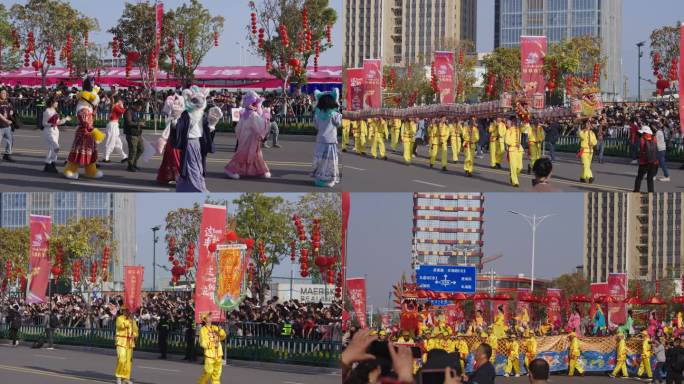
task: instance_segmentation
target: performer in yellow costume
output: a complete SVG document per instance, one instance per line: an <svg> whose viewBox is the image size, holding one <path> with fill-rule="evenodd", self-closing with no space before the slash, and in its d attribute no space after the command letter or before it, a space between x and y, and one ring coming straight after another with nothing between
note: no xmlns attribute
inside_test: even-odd
<svg viewBox="0 0 684 384"><path fill-rule="evenodd" d="M591 123L587 122L582 128L579 133L580 145L580 150L579 155L582 165L582 169L580 178L580 182L593 183L594 179L591 167L594 149L597 144L597 138L592 129Z"/></svg>
<svg viewBox="0 0 684 384"><path fill-rule="evenodd" d="M528 137L528 144L530 159L527 169L528 174L530 174L533 166L536 161L541 158L542 154L542 147L545 137L543 126L539 123L533 123L527 133Z"/></svg>
<svg viewBox="0 0 684 384"><path fill-rule="evenodd" d="M400 136L402 121L397 118L390 120L390 144L393 151L396 152L398 147Z"/></svg>
<svg viewBox="0 0 684 384"><path fill-rule="evenodd" d="M518 177L522 169L522 161L524 150L521 143L521 130L515 123L511 123L506 132L505 143L508 148L508 156L510 171L510 177L511 185L515 187L519 187L519 182Z"/></svg>
<svg viewBox="0 0 684 384"><path fill-rule="evenodd" d="M410 165L413 156L412 152L413 148L413 143L417 130L417 120L415 119L404 121L401 125L401 135L403 155L404 161L406 165Z"/></svg>
<svg viewBox="0 0 684 384"><path fill-rule="evenodd" d="M492 332L490 332L489 337L488 335L486 341L492 348L492 354L490 360L491 364L495 364L496 358L496 351L498 347L498 337Z"/></svg>
<svg viewBox="0 0 684 384"><path fill-rule="evenodd" d="M414 345L415 343L414 339L411 337L409 332L410 331L404 330L399 338L397 339L396 344L403 345Z"/></svg>
<svg viewBox="0 0 684 384"><path fill-rule="evenodd" d="M516 336L513 333L509 346L506 366L504 376L507 377L515 372L515 377L520 377L520 371L521 373L519 356L520 352L520 346Z"/></svg>
<svg viewBox="0 0 684 384"><path fill-rule="evenodd" d="M506 126L501 118L498 118L490 124L488 128L489 138L490 164L491 168L501 169L501 163L505 154L505 147L504 143L506 134Z"/></svg>
<svg viewBox="0 0 684 384"><path fill-rule="evenodd" d="M460 122L456 121L452 121L449 125L449 131L450 143L452 151L452 156L453 162L459 162L459 155L462 148L462 144L461 137L462 126Z"/></svg>
<svg viewBox="0 0 684 384"><path fill-rule="evenodd" d="M477 144L479 140L479 131L477 122L474 118L468 126L463 126L461 131L462 137L464 156L464 170L467 177L472 177L474 166L474 160L477 148Z"/></svg>
<svg viewBox="0 0 684 384"><path fill-rule="evenodd" d="M649 337L648 333L645 329L642 333L643 338L642 345L641 362L637 372L637 376L640 377L645 373L646 373L648 379L652 379L651 361L650 361L652 350L651 345L651 341Z"/></svg>
<svg viewBox="0 0 684 384"><path fill-rule="evenodd" d="M502 338L505 336L506 330L504 311L503 305L499 305L497 308L497 313L494 319L494 322L492 326L492 333L498 338Z"/></svg>
<svg viewBox="0 0 684 384"><path fill-rule="evenodd" d="M220 384L220 379L222 368L222 364L223 350L221 342L226 339L226 332L219 327L211 324L211 313L207 312L201 317L203 325L200 331L200 345L204 350L205 361L204 362L204 372L197 384L205 384L211 377L211 384Z"/></svg>
<svg viewBox="0 0 684 384"><path fill-rule="evenodd" d="M460 356L460 362L462 371L465 372L465 362L467 358L469 351L468 345L465 339L463 338L458 338L456 341L456 351L457 349Z"/></svg>
<svg viewBox="0 0 684 384"><path fill-rule="evenodd" d="M365 157L367 128L365 120L356 120L352 126L352 131L354 138L354 149L356 153Z"/></svg>
<svg viewBox="0 0 684 384"><path fill-rule="evenodd" d="M116 318L115 325L116 328L115 341L117 357L117 364L115 372L116 380L117 384L124 382L127 384L133 383L130 379L132 366L132 355L135 345L135 341L139 333L137 324L130 314L127 308L123 308L121 314Z"/></svg>
<svg viewBox="0 0 684 384"><path fill-rule="evenodd" d="M352 123L351 121L347 119L343 119L342 122L342 152L347 152L347 147L349 143L350 132Z"/></svg>
<svg viewBox="0 0 684 384"><path fill-rule="evenodd" d="M387 161L385 146L385 141L388 136L388 130L386 122L384 118L378 118L372 120L369 127L368 132L368 136L370 140L371 146L371 156L374 158L380 158Z"/></svg>
<svg viewBox="0 0 684 384"><path fill-rule="evenodd" d="M579 345L579 340L576 338L574 333L570 333L569 336L568 359L568 376L574 376L575 370L580 374L585 373L582 367L578 365L579 357L580 359L581 351Z"/></svg>
<svg viewBox="0 0 684 384"><path fill-rule="evenodd" d="M525 330L523 337L526 339L525 344L525 358L524 362L526 370L529 370L529 363L536 358L537 350L537 341L534 335L529 332L529 330Z"/></svg>
<svg viewBox="0 0 684 384"><path fill-rule="evenodd" d="M430 168L434 167L438 155L439 153L442 169L443 171L447 171L449 128L444 117L440 119L433 119L428 128L428 138L430 147Z"/></svg>
<svg viewBox="0 0 684 384"><path fill-rule="evenodd" d="M484 329L484 322L483 315L481 310L477 310L476 313L475 317L475 321L476 331L478 332L482 332Z"/></svg>
<svg viewBox="0 0 684 384"><path fill-rule="evenodd" d="M616 337L618 341L616 351L616 364L615 368L609 376L614 377L620 372L622 372L623 377L628 377L626 362L627 357L626 354L626 345L623 332L619 332Z"/></svg>

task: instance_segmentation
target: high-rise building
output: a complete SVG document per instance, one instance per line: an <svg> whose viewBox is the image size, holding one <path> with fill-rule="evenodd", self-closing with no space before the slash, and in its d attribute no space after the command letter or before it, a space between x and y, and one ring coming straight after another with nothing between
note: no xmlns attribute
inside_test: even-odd
<svg viewBox="0 0 684 384"><path fill-rule="evenodd" d="M684 247L682 243L684 220L682 216L682 193L638 194L603 193L585 193L584 204L585 222L583 272L591 282L606 282L609 273L627 273L630 279L643 279L653 281L663 279L679 279L684 272Z"/></svg>
<svg viewBox="0 0 684 384"><path fill-rule="evenodd" d="M599 36L602 43L602 53L607 59L606 66L601 77L601 89L604 96L611 99L622 94L622 12L622 0L495 0L495 47L514 47L519 45L520 36L528 35L537 36L546 36L549 43L556 43L568 38L580 36Z"/></svg>
<svg viewBox="0 0 684 384"><path fill-rule="evenodd" d="M413 220L413 267L424 264L435 265L472 265L479 266L482 256L483 239L484 195L479 194L414 193Z"/></svg>
<svg viewBox="0 0 684 384"><path fill-rule="evenodd" d="M123 265L135 265L136 245L136 218L135 211L136 205L135 194L123 193L92 193L70 192L8 192L0 194L0 227L15 228L28 227L30 214L51 216L53 225L64 225L68 220L89 217L102 217L111 219L112 231L112 236L117 245L115 251L112 255L112 263L110 270L113 284L110 288L117 290L123 290Z"/></svg>
<svg viewBox="0 0 684 384"><path fill-rule="evenodd" d="M476 26L477 0L344 0L343 16L344 24L343 66L348 67L361 67L364 59L373 58L382 58L383 65L398 66L414 63L430 63L435 50L445 49L445 45L454 42L466 40L476 43Z"/></svg>

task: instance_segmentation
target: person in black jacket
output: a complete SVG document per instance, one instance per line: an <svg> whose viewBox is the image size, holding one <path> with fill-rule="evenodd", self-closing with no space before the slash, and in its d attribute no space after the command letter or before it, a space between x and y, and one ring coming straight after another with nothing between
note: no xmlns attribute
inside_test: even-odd
<svg viewBox="0 0 684 384"><path fill-rule="evenodd" d="M48 349L52 350L53 348L54 337L54 333L55 329L59 327L59 321L58 317L54 311L54 307L47 315L46 328L46 336L48 344L47 350Z"/></svg>
<svg viewBox="0 0 684 384"><path fill-rule="evenodd" d="M547 142L549 149L551 161L555 161L555 146L560 136L560 131L561 127L558 121L554 121L544 128L545 134L545 141Z"/></svg>
<svg viewBox="0 0 684 384"><path fill-rule="evenodd" d="M137 99L130 108L127 109L124 115L124 133L126 137L128 145L128 166L127 170L130 172L135 172L138 170L137 163L144 150L142 138L142 133L145 123L141 118L142 103Z"/></svg>
<svg viewBox="0 0 684 384"><path fill-rule="evenodd" d="M161 355L161 359L166 359L167 349L167 343L169 328L169 324L167 316L165 313L162 313L159 321L157 326L158 342L159 348Z"/></svg>
<svg viewBox="0 0 684 384"><path fill-rule="evenodd" d="M490 361L492 353L492 348L488 343L483 343L475 350L475 362L477 367L470 376L463 375L464 381L468 384L494 384L496 375L494 366Z"/></svg>
<svg viewBox="0 0 684 384"><path fill-rule="evenodd" d="M12 341L12 346L18 346L18 333L21 326L21 314L19 313L19 309L17 305L12 309L10 311L7 318L7 322L10 324L9 333L10 338Z"/></svg>
<svg viewBox="0 0 684 384"><path fill-rule="evenodd" d="M684 349L682 345L683 343L682 339L676 339L673 347L667 349L666 354L665 371L666 369L666 384L681 384L683 379L682 371L684 370L684 366L682 366L684 362Z"/></svg>
<svg viewBox="0 0 684 384"><path fill-rule="evenodd" d="M185 356L183 360L196 361L195 343L196 338L196 334L195 329L194 320L192 316L188 316L186 320L185 339L186 347L185 352Z"/></svg>

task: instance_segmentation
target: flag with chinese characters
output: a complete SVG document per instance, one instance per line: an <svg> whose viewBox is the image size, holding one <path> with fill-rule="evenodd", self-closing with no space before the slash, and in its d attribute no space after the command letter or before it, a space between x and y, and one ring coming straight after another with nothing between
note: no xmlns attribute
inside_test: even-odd
<svg viewBox="0 0 684 384"><path fill-rule="evenodd" d="M364 59L363 64L364 79L363 88L363 109L372 108L382 108L382 65L380 59Z"/></svg>
<svg viewBox="0 0 684 384"><path fill-rule="evenodd" d="M557 320L561 319L561 299L562 293L561 289L551 288L547 288L547 292L546 297L547 301L546 309L547 317L551 324L555 324Z"/></svg>
<svg viewBox="0 0 684 384"><path fill-rule="evenodd" d="M437 84L439 91L439 95L440 103L445 104L454 103L454 58L453 52L445 51L435 51L434 63L437 79Z"/></svg>
<svg viewBox="0 0 684 384"><path fill-rule="evenodd" d="M682 80L684 77L684 25L682 25L680 31L680 47L679 70L678 82L679 84L679 108L680 126L680 130L684 135L684 87L682 87Z"/></svg>
<svg viewBox="0 0 684 384"><path fill-rule="evenodd" d="M608 275L607 284L608 294L618 300L618 303L608 305L608 315L606 318L608 324L620 325L625 323L626 319L626 306L623 301L626 299L627 281L627 277L625 273L611 273Z"/></svg>
<svg viewBox="0 0 684 384"><path fill-rule="evenodd" d="M212 321L220 321L225 317L214 300L217 285L216 266L216 254L209 252L209 244L216 243L223 239L226 223L226 207L224 206L205 204L202 211L202 217L199 236L199 255L196 274L195 293L195 323L201 322L200 315L206 312L212 312Z"/></svg>
<svg viewBox="0 0 684 384"><path fill-rule="evenodd" d="M348 68L346 71L346 89L347 111L357 111L363 109L364 81L364 68Z"/></svg>
<svg viewBox="0 0 684 384"><path fill-rule="evenodd" d="M44 303L51 268L48 252L51 233L51 216L30 215L29 222L29 276L30 280L28 284L29 288L26 293L26 304Z"/></svg>
<svg viewBox="0 0 684 384"><path fill-rule="evenodd" d="M346 280L348 293L355 314L358 322L361 328L366 328L366 297L365 278L350 278Z"/></svg>
<svg viewBox="0 0 684 384"><path fill-rule="evenodd" d="M547 51L547 38L544 36L520 36L521 62L521 85L525 94L534 104L534 108L540 109L544 107L544 99L546 84L543 69L545 56Z"/></svg>
<svg viewBox="0 0 684 384"><path fill-rule="evenodd" d="M231 310L238 306L242 299L244 278L247 260L246 259L245 246L241 244L231 244L220 246L217 251L218 255L218 282L216 290L216 301L219 306L226 310Z"/></svg>
<svg viewBox="0 0 684 384"><path fill-rule="evenodd" d="M142 301L142 295L141 290L144 277L144 266L124 266L124 299L125 307L132 313L136 312L141 307Z"/></svg>

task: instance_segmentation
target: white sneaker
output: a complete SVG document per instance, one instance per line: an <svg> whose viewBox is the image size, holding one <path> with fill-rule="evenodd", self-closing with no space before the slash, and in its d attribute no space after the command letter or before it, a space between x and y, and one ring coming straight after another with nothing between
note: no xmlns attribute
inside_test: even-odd
<svg viewBox="0 0 684 384"><path fill-rule="evenodd" d="M638 160L633 160L629 163L632 164L633 164L633 165L638 163Z"/></svg>
<svg viewBox="0 0 684 384"><path fill-rule="evenodd" d="M510 374L506 373L505 372L504 377L509 377L509 375Z"/></svg>
<svg viewBox="0 0 684 384"><path fill-rule="evenodd" d="M520 374L516 374L515 377L518 378L520 377Z"/></svg>
<svg viewBox="0 0 684 384"><path fill-rule="evenodd" d="M116 380L116 384L122 384L122 379L117 377Z"/></svg>
<svg viewBox="0 0 684 384"><path fill-rule="evenodd" d="M240 175L236 173L233 173L226 171L226 175L230 178L236 180L240 179Z"/></svg>
<svg viewBox="0 0 684 384"><path fill-rule="evenodd" d="M670 177L661 177L657 179L660 181L663 182L668 182L670 181Z"/></svg>
<svg viewBox="0 0 684 384"><path fill-rule="evenodd" d="M270 172L266 172L263 176L264 178L269 179L271 178L271 174Z"/></svg>
<svg viewBox="0 0 684 384"><path fill-rule="evenodd" d="M48 350L54 350L54 347L47 347L49 348L45 348Z"/></svg>

